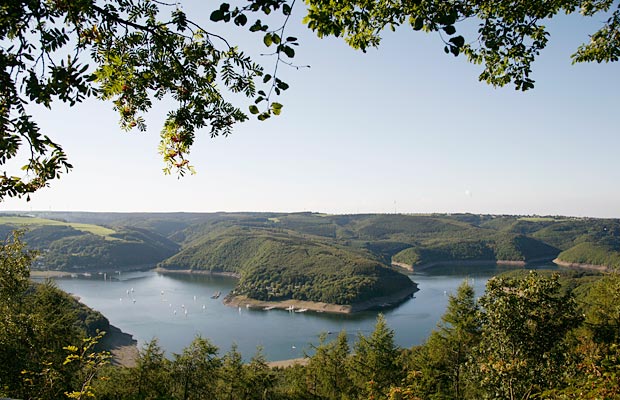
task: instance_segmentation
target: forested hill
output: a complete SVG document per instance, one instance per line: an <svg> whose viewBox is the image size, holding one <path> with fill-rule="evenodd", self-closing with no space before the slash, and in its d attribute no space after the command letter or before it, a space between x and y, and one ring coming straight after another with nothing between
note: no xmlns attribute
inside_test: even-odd
<svg viewBox="0 0 620 400"><path fill-rule="evenodd" d="M24 230L24 240L30 248L40 250L40 256L35 262L34 269L64 270L73 272L98 271L152 267L157 263L176 253L179 248L178 244L159 234L150 230L130 226L108 227L90 224L69 222L62 220L53 220L28 216L0 216L0 237L6 237L12 230Z"/></svg>
<svg viewBox="0 0 620 400"><path fill-rule="evenodd" d="M304 238L306 243L317 242L353 249L364 249L384 264L395 262L416 267L442 262L476 260L529 262L556 258L565 262L620 267L620 220L587 218L460 214L399 215L391 214L329 215L313 213L110 213L34 212L18 224L7 215L0 217L0 235L24 224L27 219L30 230L26 237L31 245L56 254L62 254L61 247L72 248L94 246L99 254L113 253L102 257L110 262L147 264L161 261L183 249L183 259L194 260L182 266L195 269L198 258L192 257L190 253L229 228L260 228ZM132 251L134 259L125 259L120 255L131 246L122 242L112 243L111 238L120 239L133 245L143 244L142 250ZM53 262L54 267L65 268L75 261L65 254L62 261ZM209 265L203 265L199 268L214 268ZM39 224L44 217L46 224Z"/></svg>
<svg viewBox="0 0 620 400"><path fill-rule="evenodd" d="M159 264L166 269L187 269L237 273L241 278L233 292L237 295L244 295L256 300L277 301L290 299L338 304L355 304L378 297L390 296L400 292L413 292L414 286L410 279L383 264L368 251L338 244L316 237L310 239L291 231L283 231L265 228L230 227L214 235L207 235L205 240L197 240L174 256Z"/></svg>
<svg viewBox="0 0 620 400"><path fill-rule="evenodd" d="M455 214L409 215L326 215L311 213L275 214L250 213L234 214L206 214L201 222L192 224L168 237L183 245L182 256L188 263L179 263L179 258L174 258L177 267L196 268L198 260L192 253L202 253L198 249L209 245L209 241L230 227L260 229L300 236L308 242L316 241L353 249L364 249L374 258L386 264L395 263L417 267L439 263L464 261L513 262L524 264L531 262L550 261L558 257L567 262L603 265L610 267L619 266L617 259L620 255L620 220L558 217L533 217Z"/></svg>

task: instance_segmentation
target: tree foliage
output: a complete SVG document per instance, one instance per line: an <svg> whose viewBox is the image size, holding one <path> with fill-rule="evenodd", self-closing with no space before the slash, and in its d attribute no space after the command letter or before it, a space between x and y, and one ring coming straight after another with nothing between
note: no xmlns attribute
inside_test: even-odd
<svg viewBox="0 0 620 400"><path fill-rule="evenodd" d="M390 388L399 384L403 376L403 370L398 361L399 350L394 343L394 331L389 328L383 315L379 313L374 331L367 337L360 334L354 346L354 353L350 359L350 375L354 390L358 398L368 398L376 399L387 398Z"/></svg>
<svg viewBox="0 0 620 400"><path fill-rule="evenodd" d="M247 114L230 101L228 93L238 93L259 103L266 100L268 108L257 116L262 120L281 111L282 105L271 100L272 90L275 96L289 86L274 75L264 74L262 67L223 37L208 31L189 18L179 5L155 0L74 1L58 0L50 1L30 0L3 2L0 12L0 117L0 165L4 166L23 152L28 162L24 166L27 176L9 175L5 170L0 177L0 198L27 195L46 185L65 171L72 168L61 146L40 130L30 111L32 104L40 104L50 109L55 102L64 102L72 106L91 96L112 101L119 117L122 130L146 130L144 115L152 106L154 101L167 97L175 101L176 107L169 111L162 129L159 151L165 163L164 171L177 170L181 175L192 170L187 157L198 129L208 126L211 136L229 135L234 124L247 120ZM249 30L265 33L265 45L268 39L276 44L276 69L281 56L294 57L295 38L280 38L276 32L283 33L284 27L272 31L258 20ZM280 0L258 1L241 10L268 13L281 8L284 18L289 17L291 8ZM224 4L210 16L212 21L233 19L238 26L246 25L248 17ZM249 112L258 114L258 107L252 106ZM265 84L269 94L258 88Z"/></svg>
<svg viewBox="0 0 620 400"><path fill-rule="evenodd" d="M19 233L15 233L0 246L0 330L0 397L39 399L60 398L65 395L71 398L86 398L92 391L92 387L101 369L107 362L109 354L95 350L95 346L104 332L90 332L89 326L95 325L107 328L107 320L99 314L88 310L69 295L61 291L50 281L40 284L34 284L29 281L29 267L36 253L26 250Z"/></svg>
<svg viewBox="0 0 620 400"><path fill-rule="evenodd" d="M564 294L560 292L559 275L548 277L538 276L534 271L524 278L493 278L488 281L485 295L479 301L484 310L482 332L478 351L476 368L478 373L480 386L486 398L509 399L525 399L556 384L561 375L559 372L565 360L566 336L582 322L582 317L576 313L576 304L570 292Z"/></svg>
<svg viewBox="0 0 620 400"><path fill-rule="evenodd" d="M321 37L329 35L344 37L351 46L363 50L380 45L381 33L386 27L393 28L407 24L415 31L438 32L444 44L444 51L455 56L464 55L471 62L484 65L484 69L478 78L494 86L502 86L512 83L518 91L534 88L534 80L530 77L533 62L548 43L549 33L544 22L560 14L578 12L587 17L606 15L604 26L591 36L589 43L580 46L572 57L574 62L594 61L601 62L617 61L620 51L620 3L611 0L597 1L564 0L556 1L482 1L464 0L452 1L430 0L408 2L404 1L374 1L356 0L342 1L320 0L307 0L308 13L305 19L306 24ZM470 28L477 25L476 30Z"/></svg>
<svg viewBox="0 0 620 400"><path fill-rule="evenodd" d="M471 394L467 387L475 386L468 378L469 373L468 369L474 350L480 341L481 327L481 320L480 311L475 298L475 293L468 281L464 281L459 287L455 295L450 295L447 309L442 317L437 329L433 331L424 345L412 349L411 354L406 357L408 373L404 383L410 392L416 393L424 398L445 398L460 399L469 398Z"/></svg>

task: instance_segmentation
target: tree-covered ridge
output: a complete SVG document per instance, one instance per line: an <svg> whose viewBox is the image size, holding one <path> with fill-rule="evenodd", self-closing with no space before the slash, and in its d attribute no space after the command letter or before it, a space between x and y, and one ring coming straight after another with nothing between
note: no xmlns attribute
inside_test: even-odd
<svg viewBox="0 0 620 400"><path fill-rule="evenodd" d="M152 265L174 254L178 248L177 244L164 237L146 229L130 227L117 227L113 229L99 225L70 223L63 221L23 217L0 217L0 236L5 237L14 229L24 229L24 240L31 249L39 250L40 254L35 263L35 268L55 270L74 271L97 271L126 268L136 266Z"/></svg>
<svg viewBox="0 0 620 400"><path fill-rule="evenodd" d="M558 259L564 262L569 263L584 264L606 266L614 268L620 268L620 250L617 243L615 246L607 244L598 244L589 242L585 242L576 245L558 255Z"/></svg>
<svg viewBox="0 0 620 400"><path fill-rule="evenodd" d="M234 295L245 295L256 300L277 301L291 299L340 304L352 304L378 297L390 295L405 290L413 290L413 284L409 278L389 269L367 251L333 244L316 238L308 239L293 232L268 229L234 227L226 230L201 242L185 248L176 255L158 265L168 269L207 270L217 272L232 272L240 275L240 279L234 291Z"/></svg>
<svg viewBox="0 0 620 400"><path fill-rule="evenodd" d="M0 397L39 399L54 398L66 398L75 391L89 390L92 377L86 378L92 368L102 365L109 356L104 352L93 352L96 341L88 338L97 337L102 331L109 331L109 322L102 314L87 307L68 294L56 288L52 282L32 283L29 279L29 268L37 253L25 249L18 233L0 243L0 347Z"/></svg>
<svg viewBox="0 0 620 400"><path fill-rule="evenodd" d="M226 246L216 253L202 254L200 249L216 242L218 247L223 245L217 237L230 229L249 229L254 234L269 231L271 235L278 234L302 239L309 246L320 243L338 246L355 252L361 250L385 264L396 262L416 266L433 263L484 260L489 262L504 261L530 262L534 260L551 260L558 257L562 261L613 266L614 253L620 240L620 220L613 219L464 214L438 214L416 215L382 214L330 215L305 212L299 213L57 213L44 212L32 214L41 217L67 220L64 230L48 227L54 234L69 236L79 233L71 231L75 223L105 226L118 232L140 228L143 233L152 232L165 237L180 246L182 250L165 262L169 267L176 263L190 269L201 264L200 268L235 272L239 255L234 252L225 253ZM48 246L50 242L41 229L35 242ZM0 233L7 233L11 227L0 224ZM108 234L105 239L119 239L118 235ZM164 240L164 247L171 248L175 246ZM156 236L155 242L163 240ZM244 259L252 258L243 254Z"/></svg>

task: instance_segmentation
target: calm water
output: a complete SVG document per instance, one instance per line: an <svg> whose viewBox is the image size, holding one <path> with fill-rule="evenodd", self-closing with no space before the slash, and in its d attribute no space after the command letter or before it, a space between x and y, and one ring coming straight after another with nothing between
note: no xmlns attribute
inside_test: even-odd
<svg viewBox="0 0 620 400"><path fill-rule="evenodd" d="M264 353L269 360L277 360L301 357L304 351L310 351L310 343L316 344L321 332L332 332L331 337L344 329L350 336L352 342L358 333L369 334L374 328L377 312L364 312L351 315L333 315L313 312L295 313L276 309L268 311L227 307L221 301L234 286L234 278L220 277L180 275L163 275L153 272L115 274L118 279L104 281L102 274L87 278L65 278L56 280L59 287L80 297L82 302L104 314L112 324L133 335L140 345L155 337L168 353L178 353L198 335L208 338L220 348L220 354L226 353L235 342L246 359L255 353L257 346L262 346ZM477 296L482 295L488 278L506 269L501 267L461 267L437 269L428 273L411 275L411 279L418 283L419 290L413 298L393 309L384 311L387 322L395 332L396 343L403 348L422 343L435 327L446 307L449 293L454 293L463 279L469 279L475 288ZM218 290L222 296L217 300L210 298Z"/></svg>

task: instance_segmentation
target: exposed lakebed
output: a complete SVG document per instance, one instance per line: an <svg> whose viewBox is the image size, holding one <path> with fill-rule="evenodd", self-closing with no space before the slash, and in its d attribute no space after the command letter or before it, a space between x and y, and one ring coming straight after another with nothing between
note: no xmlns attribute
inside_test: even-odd
<svg viewBox="0 0 620 400"><path fill-rule="evenodd" d="M261 346L268 360L278 360L302 357L305 351L311 353L311 343L316 344L321 333L331 332L332 337L343 329L349 334L352 343L360 332L365 335L372 332L378 311L365 311L347 315L311 312L299 313L275 309L267 311L260 309L228 307L221 301L235 286L235 278L204 275L163 275L150 271L132 273L114 274L113 279L104 280L104 276L95 274L90 277L55 278L59 287L79 297L83 303L103 313L112 324L133 335L140 345L155 337L168 354L181 352L197 334L207 338L220 348L220 354L226 353L234 342L247 360L256 352L257 346ZM418 284L419 291L410 299L394 308L383 311L389 325L395 332L395 342L403 348L422 343L436 325L446 308L449 294L454 292L463 279L469 278L479 296L483 294L485 283L492 276L511 267L485 266L442 266L409 277ZM218 299L210 298L216 292L222 293Z"/></svg>

